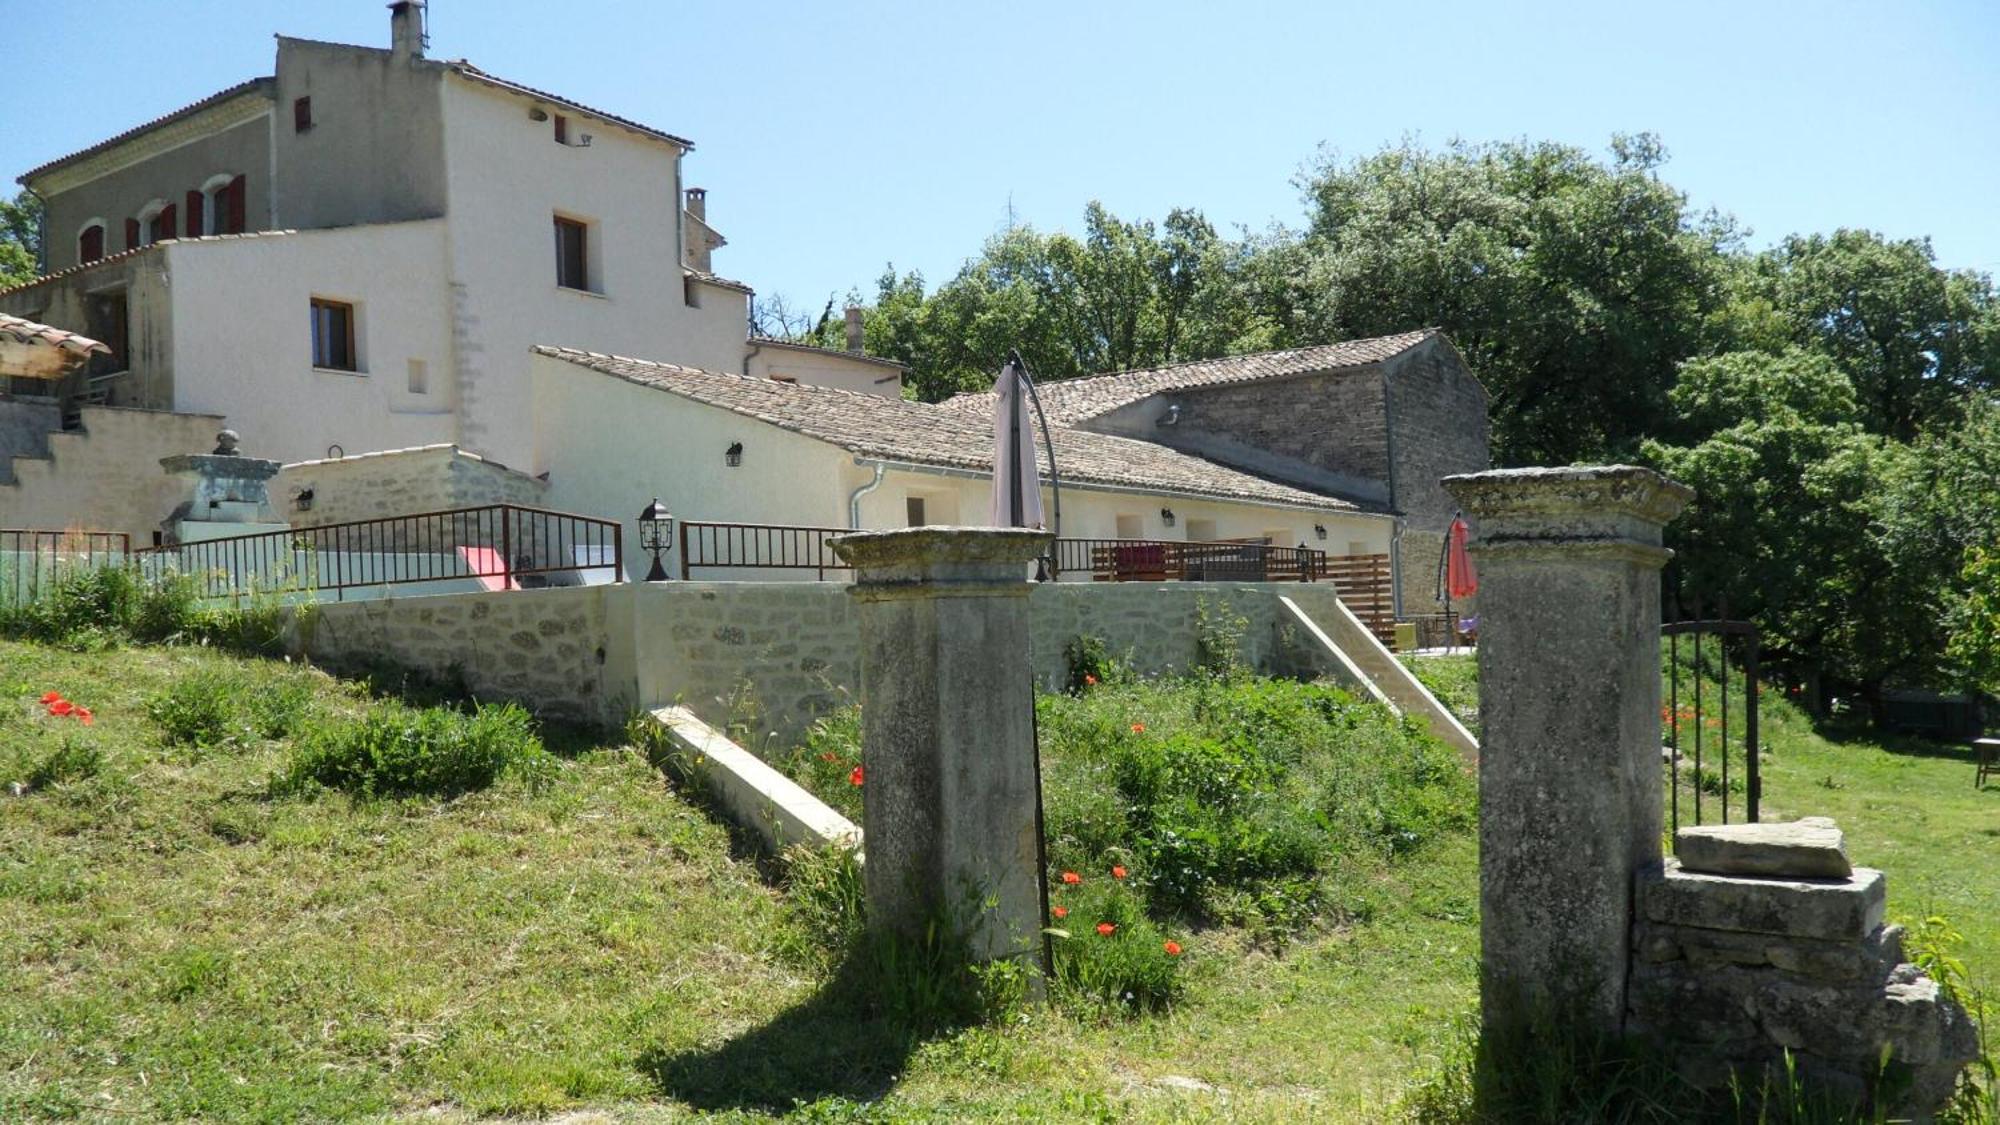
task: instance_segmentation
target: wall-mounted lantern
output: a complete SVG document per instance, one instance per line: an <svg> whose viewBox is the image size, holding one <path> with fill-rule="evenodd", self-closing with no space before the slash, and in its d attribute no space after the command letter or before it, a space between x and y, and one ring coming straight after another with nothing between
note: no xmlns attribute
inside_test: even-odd
<svg viewBox="0 0 2000 1125"><path fill-rule="evenodd" d="M733 468L738 467L742 464L743 448L742 442L732 442L725 451L726 466Z"/></svg>
<svg viewBox="0 0 2000 1125"><path fill-rule="evenodd" d="M295 510L302 512L311 511L315 498L315 488L307 487L297 491L294 496Z"/></svg>
<svg viewBox="0 0 2000 1125"><path fill-rule="evenodd" d="M1175 526L1176 516L1172 509L1163 507L1160 511L1160 515L1164 526L1169 527Z"/></svg>
<svg viewBox="0 0 2000 1125"><path fill-rule="evenodd" d="M1328 529L1322 524L1315 524L1313 529L1317 540L1324 541L1328 538Z"/></svg>
<svg viewBox="0 0 2000 1125"><path fill-rule="evenodd" d="M645 582L667 581L669 577L662 561L662 553L671 549L675 519L657 497L638 516L641 546L652 553L653 561Z"/></svg>

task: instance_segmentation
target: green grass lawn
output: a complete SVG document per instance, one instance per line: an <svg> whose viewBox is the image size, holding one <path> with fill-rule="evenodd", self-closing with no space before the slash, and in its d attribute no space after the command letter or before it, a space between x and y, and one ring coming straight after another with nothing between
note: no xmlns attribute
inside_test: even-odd
<svg viewBox="0 0 2000 1125"><path fill-rule="evenodd" d="M334 792L287 794L270 786L312 732L391 706L313 669L189 648L138 647L88 654L0 641L0 1120L318 1120L361 1117L449 1120L590 1110L618 1120L667 1120L698 1113L748 1120L787 1111L815 1120L1383 1120L1403 1088L1459 1037L1454 1026L1475 1004L1477 872L1471 832L1452 829L1393 861L1335 864L1339 907L1280 943L1239 924L1186 925L1186 994L1170 1011L1133 1017L1028 1006L991 1025L902 1040L827 1002L826 938L720 824L614 736L544 729L561 765L545 784L510 778L461 796L364 800ZM1974 793L1964 759L1916 746L1830 742L1782 705L1767 706L1767 814L1837 816L1857 861L1886 868L1895 912L1944 911L1966 935L1965 958L1982 987L2000 985L2000 792ZM1182 717L1160 695L1106 695L1171 738ZM170 687L202 676L233 704L218 715L189 715ZM39 698L51 689L93 710L92 725L47 715Z"/></svg>
<svg viewBox="0 0 2000 1125"><path fill-rule="evenodd" d="M1001 1021L886 1049L842 1013L817 1004L826 972L811 933L759 863L734 848L729 832L614 737L544 730L562 764L553 782L538 788L510 780L451 800L270 795L299 734L384 705L317 670L189 648L136 647L92 654L0 641L0 872L0 1119L283 1120L413 1116L450 1120L592 1108L622 1119L667 1119L698 1111L753 1118L804 1100L819 1119L1370 1119L1436 1051L1474 999L1476 870L1469 833L1452 834L1415 861L1378 869L1356 893L1375 906L1369 921L1316 930L1276 950L1228 927L1189 934L1186 998L1170 1012L1131 1019L1028 1008ZM205 677L241 707L209 726L206 750L167 737L190 726L173 706L147 706L190 677ZM93 725L48 716L38 699L51 689L94 711ZM291 735L273 739L258 732L267 700L289 698ZM788 1069L758 1051L792 1047L806 1064Z"/></svg>

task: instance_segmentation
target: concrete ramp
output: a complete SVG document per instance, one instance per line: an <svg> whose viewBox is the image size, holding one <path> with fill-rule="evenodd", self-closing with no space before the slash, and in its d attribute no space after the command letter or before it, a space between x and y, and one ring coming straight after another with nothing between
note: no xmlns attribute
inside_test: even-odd
<svg viewBox="0 0 2000 1125"><path fill-rule="evenodd" d="M1397 712L1425 719L1434 735L1460 752L1467 761L1476 762L1479 750L1477 740L1437 698L1415 678L1348 608L1336 602L1324 628L1287 596L1278 598L1285 613L1302 629L1310 644L1320 649L1345 673L1337 678L1351 681L1373 699Z"/></svg>
<svg viewBox="0 0 2000 1125"><path fill-rule="evenodd" d="M793 844L860 848L862 831L789 778L696 717L682 706L653 709L649 717L664 728L669 746L670 768L707 788L722 808L741 826L757 834L774 854Z"/></svg>

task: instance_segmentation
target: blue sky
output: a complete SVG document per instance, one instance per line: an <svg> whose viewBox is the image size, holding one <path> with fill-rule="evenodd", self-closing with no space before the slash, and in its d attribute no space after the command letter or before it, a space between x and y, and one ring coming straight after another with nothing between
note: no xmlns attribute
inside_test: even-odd
<svg viewBox="0 0 2000 1125"><path fill-rule="evenodd" d="M1547 138L1602 150L1615 131L1657 131L1672 155L1665 175L1703 204L1735 213L1761 246L1787 233L1863 225L1897 237L1931 235L1941 263L2000 273L2000 5L1981 0L1878 3L1678 0L1674 3L1130 3L1114 2L763 4L701 0L433 0L433 57L466 57L486 69L695 139L688 183L710 189L710 218L731 240L716 269L807 306L874 279L888 262L941 281L1013 214L1040 227L1076 229L1092 197L1122 216L1161 218L1172 206L1197 206L1224 230L1300 221L1295 174L1322 146L1357 155L1402 138ZM386 46L387 10L378 0L180 0L176 3L0 0L0 24L9 28L7 92L0 95L0 165L7 177L251 76L271 72L274 33Z"/></svg>

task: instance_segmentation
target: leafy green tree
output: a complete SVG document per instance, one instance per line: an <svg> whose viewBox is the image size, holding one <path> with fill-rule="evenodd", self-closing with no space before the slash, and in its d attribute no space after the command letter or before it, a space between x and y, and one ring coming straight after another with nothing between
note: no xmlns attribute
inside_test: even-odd
<svg viewBox="0 0 2000 1125"><path fill-rule="evenodd" d="M1572 147L1546 143L1452 144L1437 152L1409 142L1357 160L1326 159L1301 179L1311 219L1299 250L1277 249L1285 264L1258 275L1277 286L1258 301L1265 313L1286 327L1286 343L1313 343L1437 326L1449 333L1491 393L1494 454L1502 464L1559 463L1624 455L1661 428L1678 364L1706 351L1729 297L1725 256L1739 239L1732 224L1714 213L1699 213L1657 174L1665 156L1656 139L1645 135L1615 139L1608 163Z"/></svg>
<svg viewBox="0 0 2000 1125"><path fill-rule="evenodd" d="M0 287L16 285L35 279L39 272L41 204L38 198L23 190L11 203L0 199Z"/></svg>
<svg viewBox="0 0 2000 1125"><path fill-rule="evenodd" d="M1868 429L1908 442L1923 431L1955 422L1969 393L1994 387L2000 378L2000 301L1985 275L1937 268L1928 239L1889 241L1869 231L1841 230L1831 235L1794 236L1759 257L1746 279L1752 300L1766 304L1790 343L1820 352L1834 359L1856 385Z"/></svg>

